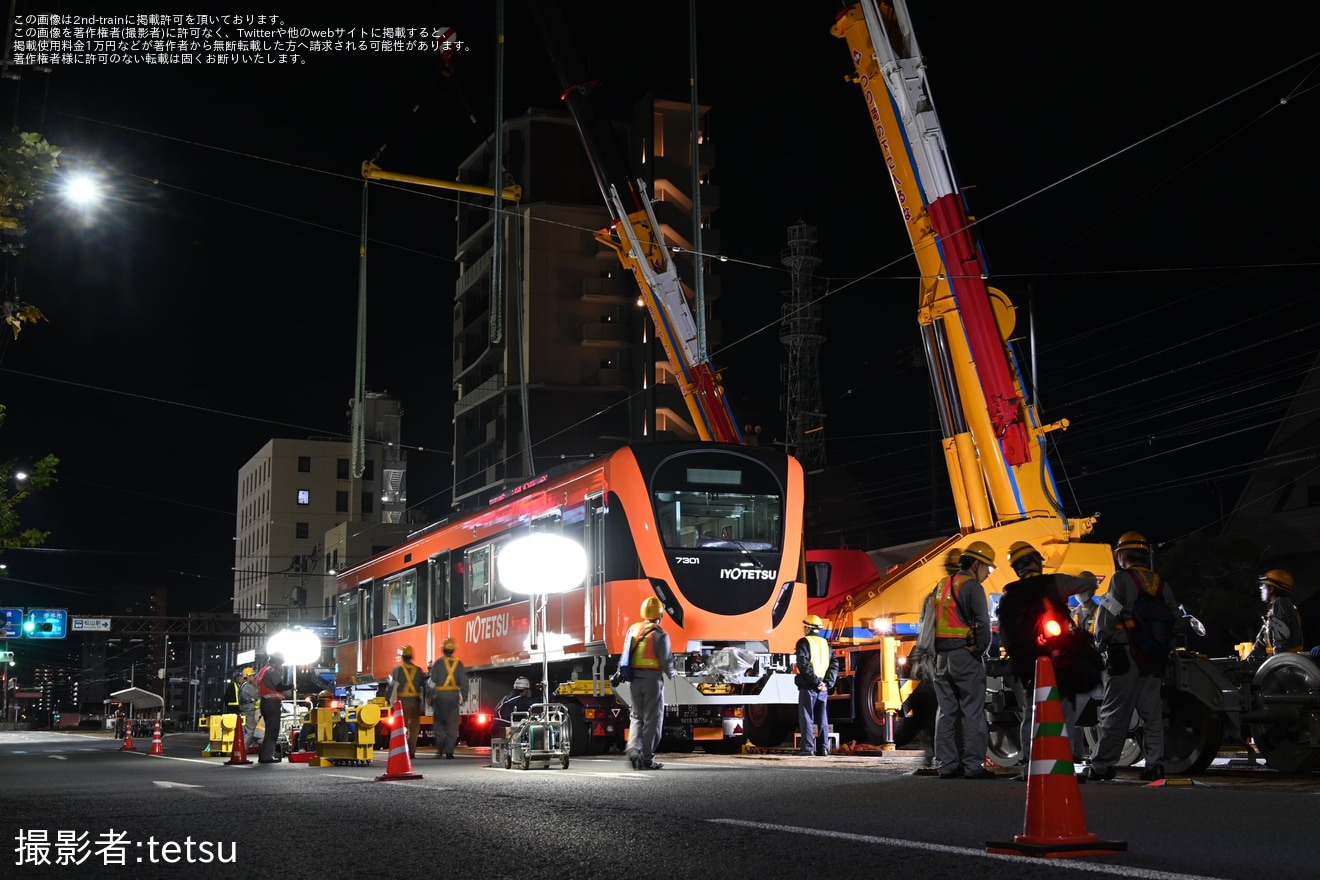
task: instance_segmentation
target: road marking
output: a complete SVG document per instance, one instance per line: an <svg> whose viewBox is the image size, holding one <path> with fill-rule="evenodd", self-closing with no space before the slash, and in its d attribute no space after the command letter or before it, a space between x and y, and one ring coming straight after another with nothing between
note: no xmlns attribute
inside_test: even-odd
<svg viewBox="0 0 1320 880"><path fill-rule="evenodd" d="M984 850L884 837L731 819L718 818L705 820L714 823L775 832L806 834L827 838L961 856L977 857L993 860L1039 865L1043 862L1037 857L989 853ZM1110 863L1094 863L1052 859L1049 867L1060 871L1069 870L1081 872L1123 876L1143 880L1222 880L1213 877L1136 868Z"/></svg>
<svg viewBox="0 0 1320 880"><path fill-rule="evenodd" d="M68 760L68 756L61 754L54 754L46 756L51 759L62 760Z"/></svg>
<svg viewBox="0 0 1320 880"><path fill-rule="evenodd" d="M201 788L202 786L198 784L189 784L169 781L153 780L154 785L164 788L183 788L188 789L197 788Z"/></svg>

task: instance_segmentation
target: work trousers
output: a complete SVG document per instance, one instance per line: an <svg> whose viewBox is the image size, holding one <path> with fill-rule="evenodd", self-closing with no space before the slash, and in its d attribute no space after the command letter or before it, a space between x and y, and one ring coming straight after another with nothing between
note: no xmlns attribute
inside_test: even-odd
<svg viewBox="0 0 1320 880"><path fill-rule="evenodd" d="M282 700L277 697L261 697L260 704L260 710L265 729L261 743L259 757L261 761L269 762L279 759L278 743L280 731L282 707Z"/></svg>
<svg viewBox="0 0 1320 880"><path fill-rule="evenodd" d="M1140 674L1135 663L1130 662L1128 671L1120 675L1106 671L1104 679L1104 694L1099 716L1100 738L1091 757L1092 770L1097 773L1104 773L1113 768L1119 758L1135 712L1143 729L1146 766L1152 768L1163 761L1164 745L1164 724L1161 692L1162 676ZM1126 646L1111 644L1107 650L1127 650Z"/></svg>
<svg viewBox="0 0 1320 880"><path fill-rule="evenodd" d="M816 689L799 689L798 719L801 736L801 751L822 755L829 753L830 731L827 709L828 692Z"/></svg>
<svg viewBox="0 0 1320 880"><path fill-rule="evenodd" d="M422 714L422 700L418 697L403 697L398 700L401 704L407 735L407 740L410 758L416 758L416 747L420 730L420 718Z"/></svg>
<svg viewBox="0 0 1320 880"><path fill-rule="evenodd" d="M640 728L638 742L638 766L644 768L652 762L663 732L664 702L664 679L662 673L648 670L636 670L630 687L632 718L630 724L635 728Z"/></svg>
<svg viewBox="0 0 1320 880"><path fill-rule="evenodd" d="M961 766L965 775L972 775L983 769L988 746L988 728L985 709L986 673L982 658L971 651L961 647L947 651L937 651L933 684L938 704L935 731L935 761L941 773L953 773L955 767Z"/></svg>
<svg viewBox="0 0 1320 880"><path fill-rule="evenodd" d="M436 691L432 700L433 716L433 728L437 749L437 755L452 755L458 740L460 721L460 691Z"/></svg>

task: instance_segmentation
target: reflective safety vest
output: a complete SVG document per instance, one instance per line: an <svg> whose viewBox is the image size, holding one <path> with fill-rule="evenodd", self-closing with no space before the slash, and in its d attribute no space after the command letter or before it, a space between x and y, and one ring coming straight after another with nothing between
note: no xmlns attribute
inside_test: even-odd
<svg viewBox="0 0 1320 880"><path fill-rule="evenodd" d="M241 689L242 685L236 681L231 681L226 696L226 712L232 714L237 714L239 710L238 708L241 704L240 697Z"/></svg>
<svg viewBox="0 0 1320 880"><path fill-rule="evenodd" d="M460 662L457 658L451 657L445 657L441 659L444 664L446 672L446 677L443 682L434 686L435 691L456 691L460 689L455 678L455 672Z"/></svg>
<svg viewBox="0 0 1320 880"><path fill-rule="evenodd" d="M273 689L267 686L265 682L266 674L271 670L271 666L267 665L258 673L257 680L258 688L260 697L275 696L283 699L283 691Z"/></svg>
<svg viewBox="0 0 1320 880"><path fill-rule="evenodd" d="M657 670L661 668L659 659L655 649L655 640L653 635L659 627L650 621L633 623L633 632L632 653L629 664L633 669L652 669Z"/></svg>
<svg viewBox="0 0 1320 880"><path fill-rule="evenodd" d="M403 680L399 687L398 694L398 698L420 698L420 694L418 690L416 682L418 675L418 667L406 662L402 662L400 668L403 672Z"/></svg>
<svg viewBox="0 0 1320 880"><path fill-rule="evenodd" d="M808 634L805 638L809 647L812 670L817 678L823 679L830 668L831 660L831 653L828 641L822 637Z"/></svg>
<svg viewBox="0 0 1320 880"><path fill-rule="evenodd" d="M935 634L937 639L955 639L967 641L972 633L972 629L961 617L957 604L957 599L962 586L973 579L970 575L961 572L950 576L943 583L937 609Z"/></svg>

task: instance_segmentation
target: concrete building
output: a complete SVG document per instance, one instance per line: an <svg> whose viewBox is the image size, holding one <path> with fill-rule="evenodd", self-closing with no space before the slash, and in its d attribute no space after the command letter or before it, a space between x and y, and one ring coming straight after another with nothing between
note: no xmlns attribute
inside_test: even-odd
<svg viewBox="0 0 1320 880"><path fill-rule="evenodd" d="M365 467L361 478L354 478L350 467L351 445L347 440L313 439L272 439L241 468L238 477L234 573L234 611L245 619L264 618L274 624L323 621L328 617L335 588L331 567L361 561L347 554L342 558L324 553L324 537L342 523L402 525L407 504L405 455L401 442L401 408L398 401L384 394L370 394L367 398ZM250 635L240 644L240 650L254 649L264 653L264 640Z"/></svg>
<svg viewBox="0 0 1320 880"><path fill-rule="evenodd" d="M522 202L502 207L500 217L504 235L503 285L494 283L494 215L491 198L463 195L459 208L457 254L461 275L456 283L453 326L454 444L453 507L473 506L560 461L601 453L625 444L660 437L691 438L697 436L631 276L622 270L615 252L595 239L595 233L612 222L572 120L563 114L534 110L505 123L503 164L510 181L522 186ZM649 100L640 103L620 148L638 161L633 173L642 172L666 241L683 249L675 258L692 301L692 163L690 105ZM494 187L493 145L489 142L460 165L458 182ZM714 189L702 185L702 215L706 226L718 202ZM705 278L708 304L718 299L717 278ZM700 153L704 180L714 153L703 145ZM703 232L705 251L719 248L713 233ZM712 345L718 338L718 325L708 325Z"/></svg>

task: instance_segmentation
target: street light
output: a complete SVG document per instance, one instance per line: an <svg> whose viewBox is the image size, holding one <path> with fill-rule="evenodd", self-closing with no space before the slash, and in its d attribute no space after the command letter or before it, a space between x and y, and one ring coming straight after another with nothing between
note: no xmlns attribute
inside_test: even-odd
<svg viewBox="0 0 1320 880"><path fill-rule="evenodd" d="M579 543L560 535L539 532L510 542L498 555L497 569L501 583L513 593L540 598L541 631L543 662L543 703L550 705L547 624L548 595L562 593L581 585L587 574L587 557L583 548Z"/></svg>

